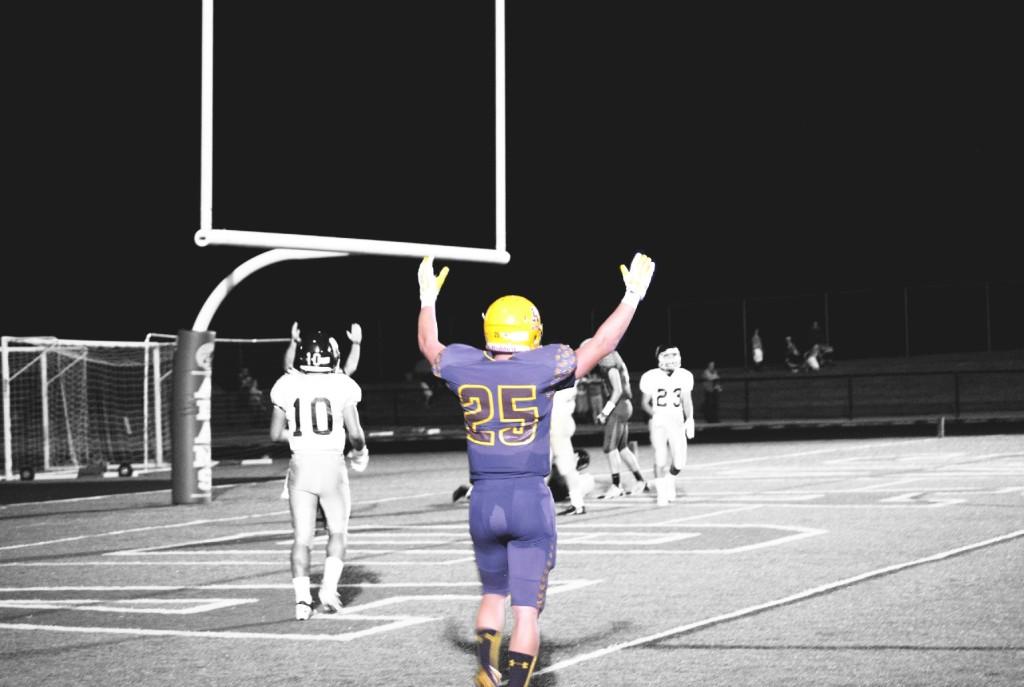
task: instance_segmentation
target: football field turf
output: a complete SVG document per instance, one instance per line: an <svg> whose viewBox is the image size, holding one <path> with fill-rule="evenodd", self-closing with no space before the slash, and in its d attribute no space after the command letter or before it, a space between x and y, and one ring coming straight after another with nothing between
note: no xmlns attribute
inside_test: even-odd
<svg viewBox="0 0 1024 687"><path fill-rule="evenodd" d="M559 516L559 548L541 621L542 647L532 687L610 687L642 685L1021 685L1024 677L1024 440L1020 434L979 436L725 443L692 443L677 502L659 508L652 494L597 501L609 480L600 449L588 449L596 485L583 516ZM464 452L373 453L366 473L352 474L353 516L341 591L344 611L295 622L289 568L291 532L286 501L279 499L285 461L250 468L215 467L213 501L202 505L172 505L168 474L130 477L151 490L76 496L85 483L69 481L66 498L44 500L5 499L0 513L0 683L6 686L376 685L469 686L474 669L473 624L479 590L467 529L467 501L451 502L452 490L467 478ZM317 536L313 558L314 597L323 562L323 536ZM641 465L650 477L652 449L641 444Z"/></svg>

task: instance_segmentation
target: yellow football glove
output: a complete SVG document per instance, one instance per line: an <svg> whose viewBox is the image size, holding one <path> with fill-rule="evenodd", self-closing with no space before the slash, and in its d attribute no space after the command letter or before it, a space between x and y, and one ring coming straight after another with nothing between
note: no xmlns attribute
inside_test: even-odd
<svg viewBox="0 0 1024 687"><path fill-rule="evenodd" d="M361 326L357 323L353 323L350 329L346 334L351 343L357 345L361 344L362 338L362 331Z"/></svg>
<svg viewBox="0 0 1024 687"><path fill-rule="evenodd" d="M421 307L426 307L435 305L437 296L449 272L449 268L446 266L442 268L439 274L435 275L433 269L433 257L427 256L422 259L418 271L418 276L420 291L420 297Z"/></svg>
<svg viewBox="0 0 1024 687"><path fill-rule="evenodd" d="M626 288L626 292L622 300L635 308L645 296L655 270L655 263L647 256L641 253L635 253L629 268L620 264L620 268Z"/></svg>

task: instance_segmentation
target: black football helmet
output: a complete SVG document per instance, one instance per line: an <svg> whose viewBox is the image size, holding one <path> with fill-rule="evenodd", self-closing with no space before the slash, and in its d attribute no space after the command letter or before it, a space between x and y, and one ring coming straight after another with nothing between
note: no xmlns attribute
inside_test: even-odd
<svg viewBox="0 0 1024 687"><path fill-rule="evenodd" d="M301 340L297 348L293 365L297 369L303 372L334 372L338 367L340 360L340 351L337 341L319 329L311 334L302 336Z"/></svg>

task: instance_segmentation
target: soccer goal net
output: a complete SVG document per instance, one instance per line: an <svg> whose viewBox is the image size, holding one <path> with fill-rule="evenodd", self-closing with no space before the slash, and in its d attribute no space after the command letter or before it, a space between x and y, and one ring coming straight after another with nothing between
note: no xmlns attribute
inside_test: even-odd
<svg viewBox="0 0 1024 687"><path fill-rule="evenodd" d="M165 343L74 340L45 337L4 337L0 346L2 355L4 468L7 479L26 470L35 471L90 468L100 471L110 464L160 464L169 445L169 422L167 412L170 400L173 345Z"/></svg>
<svg viewBox="0 0 1024 687"><path fill-rule="evenodd" d="M169 467L171 460L174 335L152 334L143 342L59 339L50 337L1 337L0 342L3 390L3 450L5 479L48 471L103 472L113 466L131 465L133 470ZM214 460L261 457L275 451L268 438L270 417L269 387L283 369L283 355L289 339L217 339L215 345L214 384L212 406Z"/></svg>

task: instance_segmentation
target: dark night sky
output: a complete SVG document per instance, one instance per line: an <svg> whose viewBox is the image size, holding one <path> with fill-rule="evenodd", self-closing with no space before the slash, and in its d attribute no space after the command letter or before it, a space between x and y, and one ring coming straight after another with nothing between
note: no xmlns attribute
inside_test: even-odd
<svg viewBox="0 0 1024 687"><path fill-rule="evenodd" d="M660 319L667 305L685 301L918 283L1018 279L1020 212L1020 52L1007 14L977 5L895 12L885 6L779 11L732 6L708 15L669 3L508 1L508 247L513 259L507 266L455 263L439 307L443 337L477 337L478 312L501 293L520 292L539 303L549 335L580 339L593 312L603 317L622 293L616 266L642 249L657 260L658 272L644 308ZM131 340L190 327L207 295L226 274L260 249L195 246L192 235L199 227L201 2L118 2L5 4L8 50L6 168L2 334ZM216 1L214 225L221 227L490 247L493 240L493 159L492 4L484 1L339 3ZM399 338L415 359L416 260L364 256L280 264L253 275L228 296L211 325L221 337L285 336L293 318L334 328L388 319L366 335Z"/></svg>

